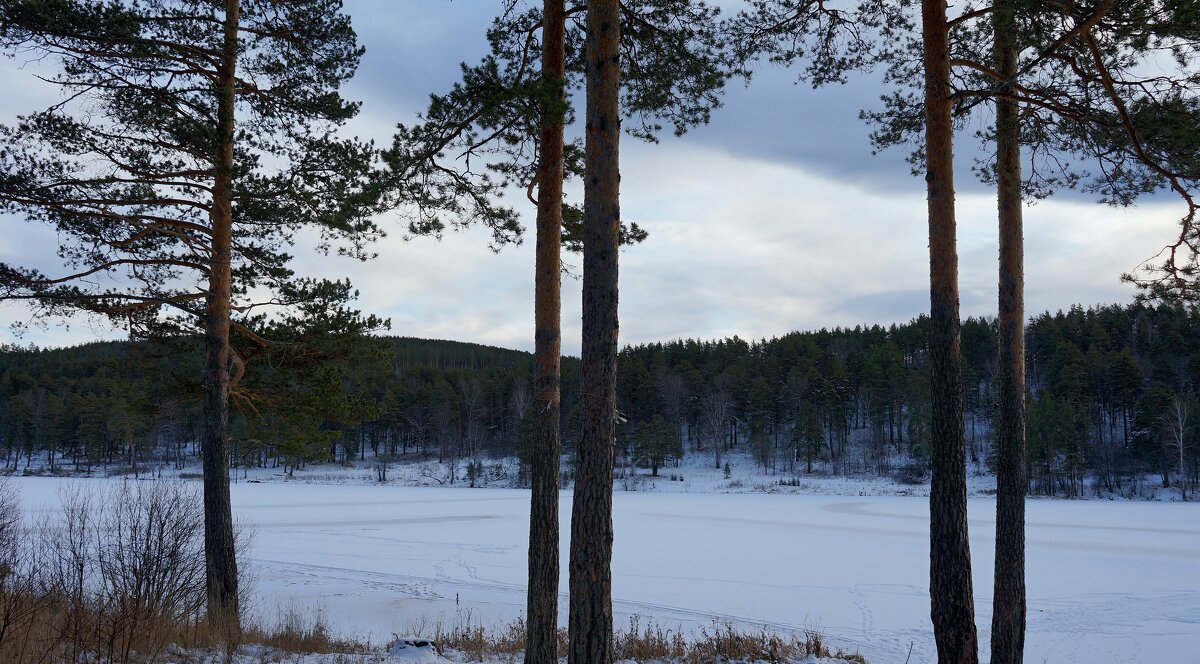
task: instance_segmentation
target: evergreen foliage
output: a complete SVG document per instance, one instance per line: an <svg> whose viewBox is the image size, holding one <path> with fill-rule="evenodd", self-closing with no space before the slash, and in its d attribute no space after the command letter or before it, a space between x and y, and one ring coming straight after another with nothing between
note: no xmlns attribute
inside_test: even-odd
<svg viewBox="0 0 1200 664"><path fill-rule="evenodd" d="M929 387L925 335L926 317L901 325L827 329L750 342L736 337L712 341L684 340L627 347L621 351L618 373L618 450L646 472L673 466L690 454L709 460L737 450L781 476L806 473L909 476L928 467ZM243 381L258 406L241 408L234 420L235 464L292 468L315 462L382 458L475 459L528 454L532 356L524 352L463 343L406 338L344 338L340 350L294 357L278 354L252 366ZM1172 441L1169 418L1173 397L1195 403L1200 378L1200 312L1179 306L1134 304L1042 313L1028 325L1030 491L1043 494L1083 495L1091 491L1128 492L1149 472L1171 485L1179 480L1179 451ZM0 354L0 447L10 471L50 465L64 472L111 469L143 473L150 463L181 463L193 453L199 434L195 339L172 345L107 342L53 350L7 347ZM989 472L994 412L996 329L992 319L966 319L963 336L967 455L976 472ZM579 363L569 356L563 362L562 426L568 455L578 440ZM1186 423L1184 474L1193 484L1197 481L1200 434L1194 406Z"/></svg>

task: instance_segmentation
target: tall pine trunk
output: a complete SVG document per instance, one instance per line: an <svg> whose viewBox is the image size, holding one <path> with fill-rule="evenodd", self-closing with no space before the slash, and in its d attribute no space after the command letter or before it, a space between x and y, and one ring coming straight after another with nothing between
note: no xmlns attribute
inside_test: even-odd
<svg viewBox="0 0 1200 664"><path fill-rule="evenodd" d="M1026 487L1025 454L1025 401L1023 239L1019 107L1010 98L1018 71L1014 0L997 0L993 8L994 56L997 71L1006 81L998 90L996 109L997 187L1000 250L998 310L999 339L998 362L998 415L996 430L997 503L993 611L991 634L991 664L1021 664L1023 660L1026 614L1024 515Z"/></svg>
<svg viewBox="0 0 1200 664"><path fill-rule="evenodd" d="M202 443L205 531L206 582L209 618L224 638L232 642L240 635L240 624L234 535L228 473L228 425L231 357L230 336L232 225L232 192L234 124L234 93L239 13L239 0L227 0L222 61L218 71L219 107L217 117L217 149L211 217L212 231L211 259L205 321L205 358L203 388L204 425Z"/></svg>
<svg viewBox="0 0 1200 664"><path fill-rule="evenodd" d="M586 112L582 350L582 431L572 513L569 569L570 575L569 664L609 664L612 660L611 562L613 535L612 512L612 482L616 408L616 378L618 323L619 169L619 0L590 0L588 4L586 48Z"/></svg>
<svg viewBox="0 0 1200 664"><path fill-rule="evenodd" d="M534 423L530 525L529 530L526 664L553 664L557 662L557 627L559 567L559 474L560 451L561 265L560 261L563 185L563 134L562 83L564 76L565 15L564 0L544 0L542 43L542 75L555 86L558 94L544 102L539 143L537 228L535 270L535 332Z"/></svg>
<svg viewBox="0 0 1200 664"><path fill-rule="evenodd" d="M931 613L940 664L975 664L978 660L967 522L965 448L961 367L953 162L953 134L947 21L945 0L921 0L925 74L926 152L930 265L931 328L929 341L932 370L932 419L930 521L931 561Z"/></svg>

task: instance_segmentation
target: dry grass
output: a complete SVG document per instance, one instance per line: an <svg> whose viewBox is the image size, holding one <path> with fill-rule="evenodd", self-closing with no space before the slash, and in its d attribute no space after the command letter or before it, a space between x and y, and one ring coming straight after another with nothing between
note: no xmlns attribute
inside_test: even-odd
<svg viewBox="0 0 1200 664"><path fill-rule="evenodd" d="M524 620L520 618L506 625L487 627L478 622L470 610L458 611L455 620L448 622L443 615L433 619L423 616L408 622L408 632L411 636L429 639L437 644L442 651L452 650L460 653L470 661L481 661L486 657L496 655L514 657L522 655L525 647L526 627ZM559 655L565 655L566 630L559 630Z"/></svg>
<svg viewBox="0 0 1200 664"><path fill-rule="evenodd" d="M860 655L828 650L819 633L807 630L802 634L780 634L764 629L756 631L743 631L731 623L714 621L712 625L689 635L678 630L664 629L662 625L647 622L644 626L637 615L631 617L627 628L614 630L614 659L628 659L640 662L670 661L691 664L705 664L715 662L791 662L810 656L827 657L855 664L866 664Z"/></svg>
<svg viewBox="0 0 1200 664"><path fill-rule="evenodd" d="M116 615L71 614L67 600L45 597L32 597L8 606L25 617L12 625L0 625L0 661L13 664L90 661L130 664L160 661L185 661L181 653L194 653L200 661L209 661L211 653L231 652L237 645L224 642L219 631L200 620L156 619ZM852 664L866 664L862 656L831 651L816 632L785 636L764 630L747 632L725 622L688 634L634 617L625 628L614 630L614 659L641 662L677 662L681 664L708 664L714 662L793 662L809 656L829 657ZM525 642L525 623L521 620L494 627L484 627L468 612L461 612L453 622L422 618L410 624L410 634L434 641L443 652L453 652L457 661L522 661ZM273 624L245 625L239 643L264 645L280 653L295 654L303 653L363 655L373 651L372 644L333 634L321 613L306 615L292 608L282 613ZM559 630L559 656L567 656L567 632Z"/></svg>
<svg viewBox="0 0 1200 664"><path fill-rule="evenodd" d="M711 626L689 634L646 621L635 615L631 618L627 627L614 629L614 660L630 660L638 662L677 662L681 664L710 664L714 662L792 662L811 656L831 658L852 664L867 664L861 655L829 650L818 632L807 631L802 635L782 635L766 630L743 632L731 623L714 622ZM411 635L433 640L443 652L453 651L467 661L484 661L498 656L511 662L521 661L524 652L526 627L523 620L488 628L479 623L470 611L461 611L452 624L441 618L433 620L423 617L408 624ZM561 628L558 633L558 654L560 658L567 656L567 631Z"/></svg>
<svg viewBox="0 0 1200 664"><path fill-rule="evenodd" d="M212 627L202 619L158 618L111 613L73 612L67 599L44 596L28 596L17 600L10 595L5 616L21 615L18 619L0 629L0 662L7 664L29 664L51 662L97 662L128 664L182 660L179 653L198 653L198 661L207 661L206 653L230 652L241 644L260 644L284 653L351 654L367 653L372 649L369 644L333 635L320 613L311 618L294 611L285 612L273 625L246 624L237 643L229 644L223 637L222 630Z"/></svg>
<svg viewBox="0 0 1200 664"><path fill-rule="evenodd" d="M371 650L370 644L354 639L336 635L330 630L323 613L318 612L310 617L293 608L283 611L273 626L252 625L243 629L242 642L267 646L288 653L312 653L321 654L344 653L362 653Z"/></svg>

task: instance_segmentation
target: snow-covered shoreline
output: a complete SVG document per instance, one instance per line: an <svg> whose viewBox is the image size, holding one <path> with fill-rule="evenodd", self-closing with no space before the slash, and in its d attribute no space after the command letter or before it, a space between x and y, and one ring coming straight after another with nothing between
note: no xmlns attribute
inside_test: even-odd
<svg viewBox="0 0 1200 664"><path fill-rule="evenodd" d="M898 496L929 497L929 477L917 483L899 481L892 475L856 476L829 475L818 470L810 474L767 471L744 454L731 453L722 458L729 467L714 468L709 460L691 456L681 466L669 465L660 468L656 477L644 468L617 467L613 491L623 492L722 494L772 494L829 496ZM311 464L298 469L245 467L231 469L232 483L284 483L350 485L380 485L414 487L523 488L519 479L519 463L515 457L467 459L441 463L435 458L409 459L387 462L386 481L380 481L379 460L369 457L344 463ZM1162 488L1156 476L1148 475L1138 480L1136 488L1126 484L1118 491L1106 491L1089 482L1087 490L1075 497L1031 495L1034 500L1086 500L1181 501L1178 487ZM127 468L94 468L90 476L59 467L56 477L167 477L198 478L200 470L197 463L188 463L180 470L169 464L146 465L135 474ZM997 480L981 465L972 465L967 472L967 488L969 497L994 496ZM45 465L35 465L14 475L44 476L50 474ZM570 465L564 457L564 487L570 487ZM468 463L477 463L481 472L467 472Z"/></svg>

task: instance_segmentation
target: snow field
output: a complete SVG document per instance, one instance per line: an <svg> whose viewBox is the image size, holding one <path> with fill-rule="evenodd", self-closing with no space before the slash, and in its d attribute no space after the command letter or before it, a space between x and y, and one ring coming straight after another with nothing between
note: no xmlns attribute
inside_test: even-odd
<svg viewBox="0 0 1200 664"><path fill-rule="evenodd" d="M613 608L619 623L634 615L689 632L729 620L744 629L818 630L832 647L861 652L873 664L903 663L935 661L929 613L927 501L921 497L617 492L614 498ZM383 644L395 634L415 634L439 619L451 623L464 616L486 625L509 621L524 613L529 494L521 490L278 483L252 483L233 486L234 517L256 531L249 562L256 578L252 610L268 619L284 607L322 612L335 629ZM1200 509L1191 503L1030 500L1027 505L1029 616L1026 661L1092 664L1188 661L1200 648ZM977 496L970 503L977 622L985 661L991 599L994 500ZM121 481L24 478L15 480L27 510L55 509L57 488L68 482ZM565 591L571 494L562 493L562 587ZM565 592L559 619L566 624Z"/></svg>

